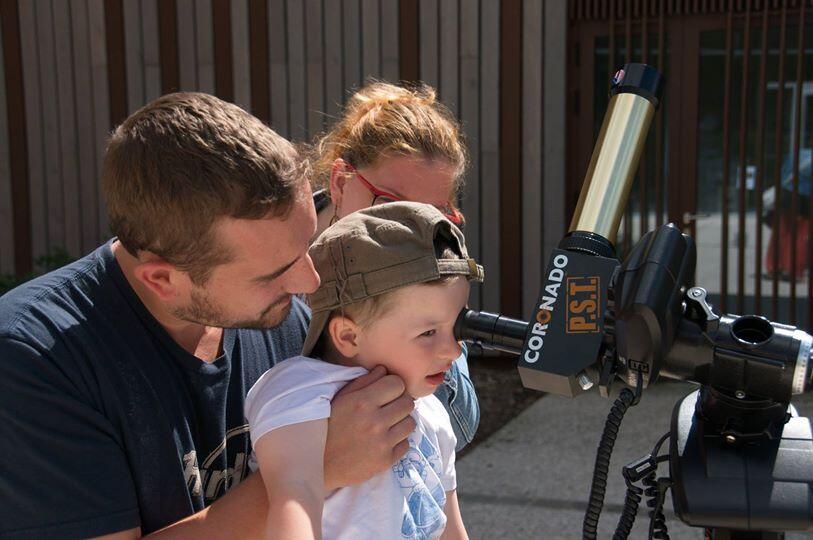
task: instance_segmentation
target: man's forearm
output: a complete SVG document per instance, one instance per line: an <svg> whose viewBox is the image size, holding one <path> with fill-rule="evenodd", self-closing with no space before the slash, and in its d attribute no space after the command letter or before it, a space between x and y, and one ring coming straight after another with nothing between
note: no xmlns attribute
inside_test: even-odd
<svg viewBox="0 0 813 540"><path fill-rule="evenodd" d="M259 538L263 537L268 508L266 493L260 473L254 473L210 506L149 536L153 538L168 539L181 538Z"/></svg>

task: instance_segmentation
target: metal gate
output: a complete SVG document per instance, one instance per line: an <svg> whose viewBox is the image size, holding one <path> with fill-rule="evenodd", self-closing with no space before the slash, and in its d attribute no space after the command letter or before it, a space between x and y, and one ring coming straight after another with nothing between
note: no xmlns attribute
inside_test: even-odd
<svg viewBox="0 0 813 540"><path fill-rule="evenodd" d="M652 128L619 236L619 251L625 254L643 233L669 220L694 237L698 248L696 284L707 288L718 311L758 314L811 329L813 314L811 271L813 267L813 236L809 231L811 200L811 155L813 143L813 6L808 0L579 0L569 3L569 110L567 202L572 213L608 100L607 91L610 74L627 62L644 62L658 67L667 76L666 95Z"/></svg>

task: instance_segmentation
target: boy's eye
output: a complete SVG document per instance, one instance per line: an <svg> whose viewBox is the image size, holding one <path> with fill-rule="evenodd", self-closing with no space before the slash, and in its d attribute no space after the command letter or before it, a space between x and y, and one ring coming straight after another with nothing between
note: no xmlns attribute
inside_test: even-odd
<svg viewBox="0 0 813 540"><path fill-rule="evenodd" d="M428 330L420 334L421 337L429 337L433 336L436 332L435 328L431 330Z"/></svg>

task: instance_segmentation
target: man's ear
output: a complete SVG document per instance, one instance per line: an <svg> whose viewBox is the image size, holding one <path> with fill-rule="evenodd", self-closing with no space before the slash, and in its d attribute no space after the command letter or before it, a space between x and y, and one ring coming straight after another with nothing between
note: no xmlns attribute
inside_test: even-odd
<svg viewBox="0 0 813 540"><path fill-rule="evenodd" d="M333 162L329 184L329 189L332 202L337 207L341 206L342 198L344 194L344 189L350 173L347 163L341 158L337 158Z"/></svg>
<svg viewBox="0 0 813 540"><path fill-rule="evenodd" d="M160 299L165 301L173 298L177 296L179 292L179 282L183 279L180 271L174 265L157 258L138 263L133 270L135 278Z"/></svg>
<svg viewBox="0 0 813 540"><path fill-rule="evenodd" d="M359 341L361 328L351 319L345 316L338 315L331 318L328 324L327 329L333 345L340 354L346 358L352 358L357 355L359 347L358 345Z"/></svg>

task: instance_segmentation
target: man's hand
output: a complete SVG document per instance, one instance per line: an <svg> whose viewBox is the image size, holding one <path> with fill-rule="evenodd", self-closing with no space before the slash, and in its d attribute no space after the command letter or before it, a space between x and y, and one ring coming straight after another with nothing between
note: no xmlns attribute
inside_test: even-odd
<svg viewBox="0 0 813 540"><path fill-rule="evenodd" d="M325 486L328 491L361 482L388 468L408 450L407 436L415 429L415 421L410 415L414 407L414 400L404 393L405 387L400 377L386 374L386 370L381 365L347 385L333 398L324 459Z"/></svg>

